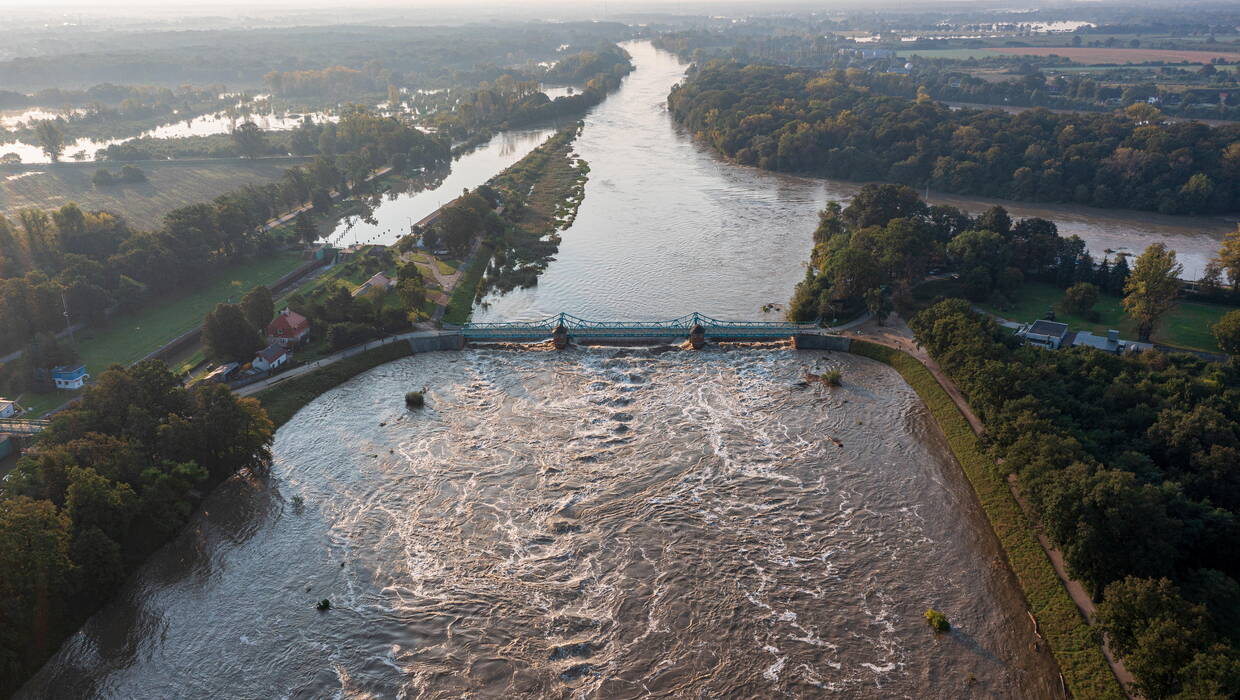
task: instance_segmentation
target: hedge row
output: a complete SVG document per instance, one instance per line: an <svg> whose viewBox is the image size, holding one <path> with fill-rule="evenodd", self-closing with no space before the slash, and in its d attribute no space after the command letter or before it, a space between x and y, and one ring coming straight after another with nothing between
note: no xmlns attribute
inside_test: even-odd
<svg viewBox="0 0 1240 700"><path fill-rule="evenodd" d="M1069 691L1074 697L1123 700L1126 696L1104 657L1097 637L1063 586L1035 535L1031 524L1008 488L1005 477L994 463L982 450L967 420L937 380L921 362L904 352L869 342L852 340L851 352L891 365L912 386L936 420L972 486L1022 588L1027 602L1060 668Z"/></svg>
<svg viewBox="0 0 1240 700"><path fill-rule="evenodd" d="M254 395L262 404L269 417L277 428L281 426L294 416L299 410L319 395L372 368L412 354L410 343L401 341L383 345L326 366L313 372L281 382Z"/></svg>

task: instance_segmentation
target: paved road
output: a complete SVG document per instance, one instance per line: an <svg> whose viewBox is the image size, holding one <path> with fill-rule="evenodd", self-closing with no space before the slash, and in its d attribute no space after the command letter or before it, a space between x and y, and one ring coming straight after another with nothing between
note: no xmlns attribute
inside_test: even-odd
<svg viewBox="0 0 1240 700"><path fill-rule="evenodd" d="M411 339L420 338L442 337L455 334L446 331L430 330L418 330L369 342L362 345L352 347L321 359L292 369L259 382L238 388L235 393L241 396L249 396L284 381L310 373L318 369L335 363L371 349L398 342L406 342Z"/></svg>

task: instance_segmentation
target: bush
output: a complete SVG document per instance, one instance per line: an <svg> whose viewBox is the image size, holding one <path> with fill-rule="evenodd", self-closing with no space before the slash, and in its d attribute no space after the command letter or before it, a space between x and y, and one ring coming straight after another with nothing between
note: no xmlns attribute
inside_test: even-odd
<svg viewBox="0 0 1240 700"><path fill-rule="evenodd" d="M947 618L942 612L933 609L929 609L923 614L931 628L937 633L944 633L950 631L951 626Z"/></svg>
<svg viewBox="0 0 1240 700"><path fill-rule="evenodd" d="M116 181L115 177L110 171L105 168L101 168L93 174L92 181L93 185L97 187L104 187L113 185Z"/></svg>
<svg viewBox="0 0 1240 700"><path fill-rule="evenodd" d="M1087 282L1079 282L1068 288L1059 304L1059 309L1065 313L1080 315L1088 317L1099 298L1099 292L1096 286Z"/></svg>
<svg viewBox="0 0 1240 700"><path fill-rule="evenodd" d="M821 375L821 380L829 386L838 387L842 385L842 375L841 371L837 369L833 369L828 371Z"/></svg>
<svg viewBox="0 0 1240 700"><path fill-rule="evenodd" d="M421 391L411 391L405 394L405 403L407 408L414 409L420 408L424 406L424 393Z"/></svg>
<svg viewBox="0 0 1240 700"><path fill-rule="evenodd" d="M1240 354L1240 310L1235 310L1227 313L1216 323L1210 328L1220 348L1225 352L1232 355Z"/></svg>
<svg viewBox="0 0 1240 700"><path fill-rule="evenodd" d="M120 181L126 183L131 184L145 182L147 179L145 173L139 167L132 165L126 165L122 167L120 174Z"/></svg>

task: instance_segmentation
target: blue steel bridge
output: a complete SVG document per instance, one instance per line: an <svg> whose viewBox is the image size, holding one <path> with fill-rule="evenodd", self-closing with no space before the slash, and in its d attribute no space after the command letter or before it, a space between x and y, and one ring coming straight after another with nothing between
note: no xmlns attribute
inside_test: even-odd
<svg viewBox="0 0 1240 700"><path fill-rule="evenodd" d="M49 422L45 420L23 419L10 418L8 419L0 419L0 434L5 434L32 435L37 433L46 428Z"/></svg>
<svg viewBox="0 0 1240 700"><path fill-rule="evenodd" d="M700 326L706 338L713 340L763 340L786 339L800 335L821 333L816 324L801 324L782 322L721 321L696 312L678 318L661 321L592 321L564 313L533 321L492 323L469 323L459 326L445 326L445 329L458 330L467 341L536 341L549 339L561 325L571 340L646 338L686 339L695 327Z"/></svg>

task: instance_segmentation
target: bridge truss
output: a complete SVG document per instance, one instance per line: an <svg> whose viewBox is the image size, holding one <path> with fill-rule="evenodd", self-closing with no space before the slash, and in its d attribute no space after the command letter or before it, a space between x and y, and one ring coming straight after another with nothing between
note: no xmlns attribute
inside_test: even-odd
<svg viewBox="0 0 1240 700"><path fill-rule="evenodd" d="M722 321L696 312L673 319L658 321L594 321L563 313L533 321L493 323L469 323L456 327L468 340L537 340L549 337L561 324L571 338L612 338L687 337L693 328L700 325L708 338L723 339L761 339L786 338L801 333L817 332L818 328L813 324L799 324L783 322Z"/></svg>

